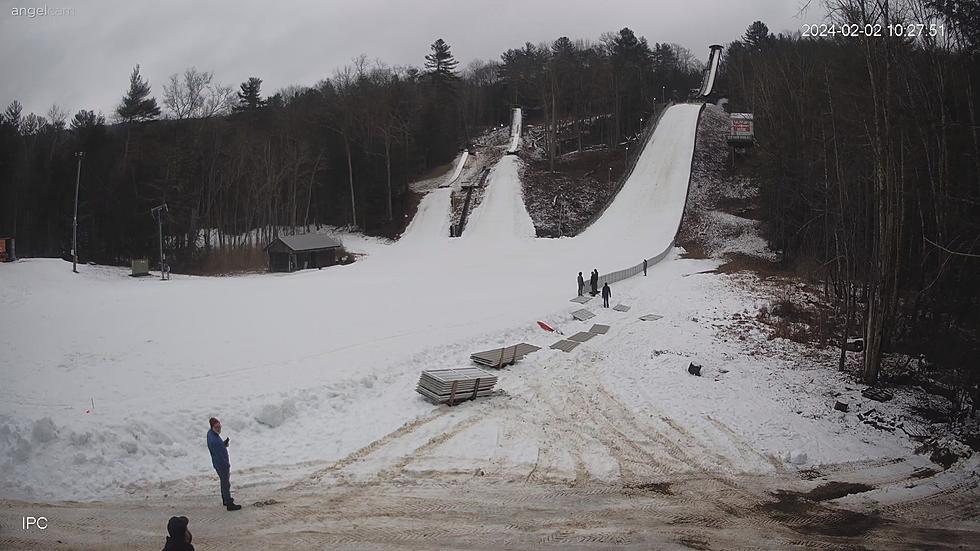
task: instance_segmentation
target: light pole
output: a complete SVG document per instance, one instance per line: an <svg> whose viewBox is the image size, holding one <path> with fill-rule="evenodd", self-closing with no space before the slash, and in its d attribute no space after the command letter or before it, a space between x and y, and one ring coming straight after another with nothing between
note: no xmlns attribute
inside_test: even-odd
<svg viewBox="0 0 980 551"><path fill-rule="evenodd" d="M75 153L78 160L77 163L75 197L73 219L73 235L72 246L73 272L78 274L77 269L77 216L80 178L80 169L85 153L80 151Z"/></svg>
<svg viewBox="0 0 980 551"><path fill-rule="evenodd" d="M151 209L151 214L157 217L158 223L159 247L161 277L161 281L165 280L165 273L163 252L162 239L162 212L168 212L167 204L165 203Z"/></svg>

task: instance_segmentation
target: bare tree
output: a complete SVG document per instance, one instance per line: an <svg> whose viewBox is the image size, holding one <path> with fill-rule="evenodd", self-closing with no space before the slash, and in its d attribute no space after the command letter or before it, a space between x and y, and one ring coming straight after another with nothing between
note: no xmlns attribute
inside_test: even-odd
<svg viewBox="0 0 980 551"><path fill-rule="evenodd" d="M182 77L176 73L171 76L168 83L164 85L164 105L177 120L192 118L208 118L229 112L233 99L232 87L213 82L213 72L207 71L199 71L194 67L185 70Z"/></svg>

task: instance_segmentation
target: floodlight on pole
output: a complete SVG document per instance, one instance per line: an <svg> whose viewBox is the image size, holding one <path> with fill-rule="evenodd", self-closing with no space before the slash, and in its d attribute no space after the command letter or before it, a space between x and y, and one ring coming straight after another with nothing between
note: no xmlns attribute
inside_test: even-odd
<svg viewBox="0 0 980 551"><path fill-rule="evenodd" d="M77 274L77 260L78 256L77 251L77 223L78 201L79 194L80 172L81 163L85 153L81 151L74 153L78 160L77 164L76 181L73 220L72 256L73 262L73 272Z"/></svg>

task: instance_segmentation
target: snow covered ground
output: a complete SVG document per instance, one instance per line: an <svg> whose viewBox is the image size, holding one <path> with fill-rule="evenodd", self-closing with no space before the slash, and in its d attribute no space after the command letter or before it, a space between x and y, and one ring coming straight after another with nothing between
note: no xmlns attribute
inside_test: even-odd
<svg viewBox="0 0 980 551"><path fill-rule="evenodd" d="M699 106L680 105L666 114L620 195L594 226L576 238L537 240L520 196L517 157L503 157L489 177L487 194L461 239L447 237L449 190L435 190L423 199L416 218L398 243L349 239L348 248L368 255L354 264L315 271L222 278L174 276L170 282L129 278L123 269L83 265L75 276L64 261L33 259L0 266L0 496L45 500L105 499L179 491L189 494L213 494L212 472L204 439L209 416L218 416L226 427L236 488L314 474L317 480L357 480L380 476L393 468L418 473L482 469L527 480L640 481L687 473L777 474L821 464L895 457L916 464L908 439L875 430L831 409L831 393L845 383L792 342L769 343L761 328L746 322L761 305L749 282L708 273L719 261L680 259L677 250L649 273L613 286L613 301L633 306L626 314L588 305L611 330L567 354L546 348L558 338L536 328L541 319L569 333L592 326L572 320L575 273L596 267L604 273L636 263L670 245L682 213ZM544 348L500 374L500 395L452 409L427 403L413 390L421 370L468 364L469 353L525 340ZM686 373L690 362L704 365L702 378ZM639 321L646 312L664 316L658 321Z"/></svg>

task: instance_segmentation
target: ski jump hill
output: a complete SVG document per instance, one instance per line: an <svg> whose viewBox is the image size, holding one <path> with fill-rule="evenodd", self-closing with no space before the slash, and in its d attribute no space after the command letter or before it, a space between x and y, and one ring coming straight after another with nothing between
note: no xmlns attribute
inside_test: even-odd
<svg viewBox="0 0 980 551"><path fill-rule="evenodd" d="M670 254L685 208L698 123L703 103L671 105L661 116L621 189L598 219L578 236L559 239L536 239L533 223L525 207L519 175L520 158L506 154L494 167L488 179L486 197L472 214L462 241L482 250L496 250L512 258L535 256L534 266L541 262L556 272L575 273L589 266L615 267L615 271L600 273L600 279L611 283L641 273L644 258L650 267ZM446 242L450 217L450 189L437 189L423 198L416 215L399 243L430 247ZM511 142L507 152L519 148L521 111L515 108Z"/></svg>

